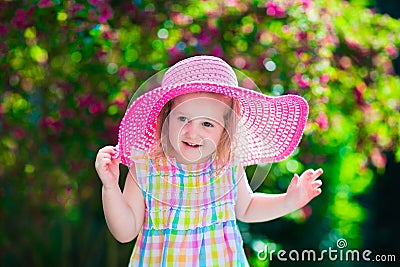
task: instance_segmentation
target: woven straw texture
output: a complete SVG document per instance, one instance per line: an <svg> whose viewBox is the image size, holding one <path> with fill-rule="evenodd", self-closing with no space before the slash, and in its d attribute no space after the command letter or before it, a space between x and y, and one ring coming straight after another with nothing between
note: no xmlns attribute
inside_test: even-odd
<svg viewBox="0 0 400 267"><path fill-rule="evenodd" d="M181 95L196 92L208 92L222 94L233 98L238 101L240 108L239 120L236 134L232 137L233 143L233 155L245 166L263 163L280 161L291 155L300 142L306 124L308 113L308 105L304 98L296 95L288 95L273 97L268 96L254 90L238 87L238 81L232 68L224 61L218 58L210 56L196 56L178 62L166 72L162 82L162 86L154 89L142 95L130 104L120 124L118 143L119 154L122 163L128 166L132 165L131 154L132 150L138 149L147 152L153 151L157 145L156 134L157 118L163 106L170 100Z"/></svg>

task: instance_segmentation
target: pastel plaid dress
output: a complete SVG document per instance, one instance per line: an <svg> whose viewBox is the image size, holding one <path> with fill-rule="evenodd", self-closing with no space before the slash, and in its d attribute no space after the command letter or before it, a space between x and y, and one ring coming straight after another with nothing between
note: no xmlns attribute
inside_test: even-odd
<svg viewBox="0 0 400 267"><path fill-rule="evenodd" d="M136 243L131 257L129 266L203 266L207 267L216 266L249 266L243 250L243 242L237 224L234 210L237 193L236 181L237 167L233 166L217 169L211 160L203 164L183 165L170 158L164 158L153 160L144 157L142 152L141 156L133 156L138 184L142 190L146 203L145 219L142 229L137 238Z"/></svg>

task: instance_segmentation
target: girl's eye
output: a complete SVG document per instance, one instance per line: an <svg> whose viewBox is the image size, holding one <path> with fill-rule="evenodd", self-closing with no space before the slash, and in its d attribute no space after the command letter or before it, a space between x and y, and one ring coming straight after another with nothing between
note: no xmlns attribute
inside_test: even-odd
<svg viewBox="0 0 400 267"><path fill-rule="evenodd" d="M188 122L188 121L187 117L183 116L179 116L178 119L179 121L184 122Z"/></svg>
<svg viewBox="0 0 400 267"><path fill-rule="evenodd" d="M203 126L208 127L213 127L215 126L211 123L206 121L207 122L203 122Z"/></svg>

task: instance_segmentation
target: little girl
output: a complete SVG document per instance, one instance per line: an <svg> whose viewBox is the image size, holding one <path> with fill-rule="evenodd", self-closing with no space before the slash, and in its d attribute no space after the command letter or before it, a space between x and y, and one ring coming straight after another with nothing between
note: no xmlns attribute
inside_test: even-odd
<svg viewBox="0 0 400 267"><path fill-rule="evenodd" d="M239 87L236 75L232 68L221 59L210 56L196 56L178 62L165 73L161 86L153 89L134 100L128 108L120 125L118 146L114 147L108 146L99 150L95 165L103 185L102 196L104 212L107 224L114 237L121 242L128 242L137 237L129 266L249 266L244 253L242 239L235 219L247 222L261 222L278 218L304 206L321 192L321 182L318 178L323 170L308 170L299 176L295 174L286 193L273 195L251 192L244 170L245 166L282 160L291 155L301 139L308 115L308 105L303 98L292 95L270 97L255 91ZM130 168L122 193L118 183L120 162Z"/></svg>

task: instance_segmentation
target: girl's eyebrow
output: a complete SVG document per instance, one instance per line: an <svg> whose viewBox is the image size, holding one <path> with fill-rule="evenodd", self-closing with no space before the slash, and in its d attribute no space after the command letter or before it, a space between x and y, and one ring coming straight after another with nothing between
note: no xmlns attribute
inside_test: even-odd
<svg viewBox="0 0 400 267"><path fill-rule="evenodd" d="M184 116L188 118L190 120L196 119L209 120L219 124L223 123L221 124L223 125L224 123L224 119L223 115L220 119L220 120L217 118L213 118L205 116L192 116L192 114L180 110L176 111L177 110L172 110L171 113L173 113L174 116Z"/></svg>
<svg viewBox="0 0 400 267"><path fill-rule="evenodd" d="M204 117L198 117L198 119L201 119L206 121L210 121L214 123L221 124L223 125L224 120L222 117L221 120L216 119L218 118L213 118L202 116Z"/></svg>
<svg viewBox="0 0 400 267"><path fill-rule="evenodd" d="M181 111L176 111L174 112L173 110L174 115L177 116L183 116L187 117L190 115Z"/></svg>

